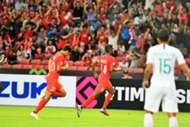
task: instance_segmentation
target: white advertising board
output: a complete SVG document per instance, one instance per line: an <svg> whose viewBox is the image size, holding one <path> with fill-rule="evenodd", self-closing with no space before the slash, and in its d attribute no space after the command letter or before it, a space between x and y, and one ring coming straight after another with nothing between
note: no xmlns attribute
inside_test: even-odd
<svg viewBox="0 0 190 127"><path fill-rule="evenodd" d="M45 76L33 75L24 75L4 74L0 74L0 81L3 85L3 88L1 92L0 93L0 105L21 105L36 106L38 103L40 98L39 96L41 91L46 87L46 83ZM76 102L76 77L70 76L60 76L59 80L63 85L67 92L67 93L66 97L60 98L53 98L48 102L47 106L64 107L74 107Z"/></svg>

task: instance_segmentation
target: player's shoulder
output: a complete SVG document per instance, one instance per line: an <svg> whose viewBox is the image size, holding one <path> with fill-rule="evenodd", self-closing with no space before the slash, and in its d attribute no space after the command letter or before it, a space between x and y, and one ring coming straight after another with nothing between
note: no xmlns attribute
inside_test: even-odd
<svg viewBox="0 0 190 127"><path fill-rule="evenodd" d="M151 46L148 50L149 54L150 53L154 52L159 49L159 45L153 45L155 46Z"/></svg>
<svg viewBox="0 0 190 127"><path fill-rule="evenodd" d="M177 51L181 51L179 49L173 46L169 46L172 50Z"/></svg>
<svg viewBox="0 0 190 127"><path fill-rule="evenodd" d="M168 51L172 51L177 52L180 50L176 48L176 47L168 45L163 46L162 44L158 44L158 45L153 46L149 48L149 51L153 52L163 50L161 49L166 49Z"/></svg>
<svg viewBox="0 0 190 127"><path fill-rule="evenodd" d="M168 45L167 47L168 49L167 50L175 54L176 53L180 53L180 50L177 48L173 46Z"/></svg>

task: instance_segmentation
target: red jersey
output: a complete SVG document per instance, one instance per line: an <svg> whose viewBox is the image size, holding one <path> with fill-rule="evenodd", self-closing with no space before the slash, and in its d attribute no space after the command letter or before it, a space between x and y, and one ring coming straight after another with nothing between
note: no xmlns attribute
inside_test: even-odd
<svg viewBox="0 0 190 127"><path fill-rule="evenodd" d="M88 33L87 31L82 31L80 37L80 43L84 43L84 44L88 43L88 36L89 38Z"/></svg>
<svg viewBox="0 0 190 127"><path fill-rule="evenodd" d="M105 32L103 31L102 31L98 33L98 38L100 43L106 43L107 41L107 37Z"/></svg>
<svg viewBox="0 0 190 127"><path fill-rule="evenodd" d="M105 77L105 79L109 79L111 76L112 67L116 65L116 60L113 56L109 55L102 55L104 56L100 56L97 58L97 62L100 63L101 67L101 72L100 77Z"/></svg>
<svg viewBox="0 0 190 127"><path fill-rule="evenodd" d="M60 71L61 69L65 64L65 56L61 53L57 52L59 53L57 53L52 57L49 59L48 67L49 73L56 73Z"/></svg>

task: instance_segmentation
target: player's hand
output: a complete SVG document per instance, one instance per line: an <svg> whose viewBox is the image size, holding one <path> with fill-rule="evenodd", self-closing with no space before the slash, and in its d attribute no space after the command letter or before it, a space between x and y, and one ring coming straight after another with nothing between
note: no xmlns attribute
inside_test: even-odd
<svg viewBox="0 0 190 127"><path fill-rule="evenodd" d="M98 79L98 75L99 74L95 73L93 74L95 79L97 80Z"/></svg>
<svg viewBox="0 0 190 127"><path fill-rule="evenodd" d="M142 87L145 89L150 87L149 81L148 80L144 80L142 84Z"/></svg>

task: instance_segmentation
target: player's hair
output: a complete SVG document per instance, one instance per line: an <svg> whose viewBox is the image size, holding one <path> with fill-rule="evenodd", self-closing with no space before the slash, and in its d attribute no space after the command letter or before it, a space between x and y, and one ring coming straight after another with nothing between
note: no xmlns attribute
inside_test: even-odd
<svg viewBox="0 0 190 127"><path fill-rule="evenodd" d="M160 40L161 41L165 41L166 43L169 39L170 33L168 29L165 28L161 29L158 33L158 37Z"/></svg>
<svg viewBox="0 0 190 127"><path fill-rule="evenodd" d="M71 52L72 50L70 46L68 45L66 46L62 49L62 51L66 51Z"/></svg>
<svg viewBox="0 0 190 127"><path fill-rule="evenodd" d="M107 44L105 47L105 52L107 53L111 52L109 51L114 49L113 48L112 45Z"/></svg>

